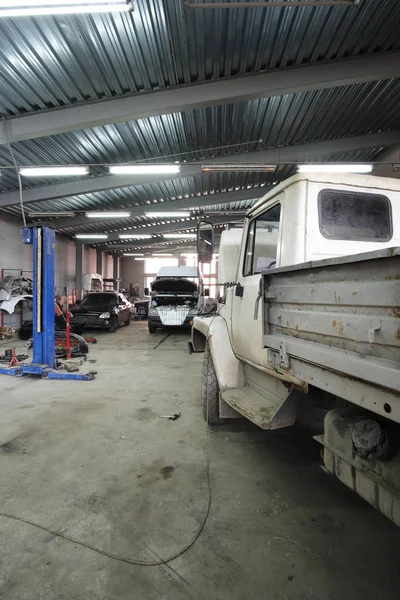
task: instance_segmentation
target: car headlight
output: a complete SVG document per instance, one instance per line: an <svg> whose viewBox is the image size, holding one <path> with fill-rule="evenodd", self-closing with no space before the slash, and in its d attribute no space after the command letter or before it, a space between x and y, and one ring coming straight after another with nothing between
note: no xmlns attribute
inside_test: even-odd
<svg viewBox="0 0 400 600"><path fill-rule="evenodd" d="M196 308L191 308L189 311L187 316L194 316L198 314L198 309Z"/></svg>
<svg viewBox="0 0 400 600"><path fill-rule="evenodd" d="M105 312L101 314L100 314L99 318L102 319L106 319L110 318L110 314L109 312Z"/></svg>
<svg viewBox="0 0 400 600"><path fill-rule="evenodd" d="M154 307L150 308L149 307L148 314L151 315L157 315L158 313L157 308L152 308Z"/></svg>

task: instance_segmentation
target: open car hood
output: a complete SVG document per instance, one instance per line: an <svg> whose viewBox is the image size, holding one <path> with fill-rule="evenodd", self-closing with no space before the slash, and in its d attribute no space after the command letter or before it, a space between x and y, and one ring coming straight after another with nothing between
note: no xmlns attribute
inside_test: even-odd
<svg viewBox="0 0 400 600"><path fill-rule="evenodd" d="M181 278L164 278L162 279L156 280L151 283L151 287L152 291L158 292L179 293L193 293L198 291L198 285L194 282L187 279Z"/></svg>

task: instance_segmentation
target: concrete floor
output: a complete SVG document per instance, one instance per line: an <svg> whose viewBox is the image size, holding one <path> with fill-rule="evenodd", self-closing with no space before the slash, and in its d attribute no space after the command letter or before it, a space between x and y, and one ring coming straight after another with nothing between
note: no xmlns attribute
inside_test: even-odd
<svg viewBox="0 0 400 600"><path fill-rule="evenodd" d="M329 600L398 598L400 580L399 529L319 467L319 446L302 427L270 433L259 430L243 420L208 431L212 494L211 514L201 537L189 551L169 565L143 568L118 562L19 522L0 519L0 596L2 600L159 599L308 599ZM66 382L0 377L1 426L0 431L0 511L12 512L87 541L113 553L143 560L156 560L176 552L191 539L203 517L207 502L206 457L207 429L201 417L200 394L201 355L186 355L186 332L148 334L146 323L136 323L113 334L99 335L99 344L91 347L90 358L97 360L90 368L99 371L95 382ZM173 423L157 416L181 410L182 417Z"/></svg>

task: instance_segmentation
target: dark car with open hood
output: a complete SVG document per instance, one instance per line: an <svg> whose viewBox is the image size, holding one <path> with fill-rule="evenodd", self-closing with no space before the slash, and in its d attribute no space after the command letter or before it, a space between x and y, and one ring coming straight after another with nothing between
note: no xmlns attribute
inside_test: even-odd
<svg viewBox="0 0 400 600"><path fill-rule="evenodd" d="M120 326L130 324L132 316L132 305L120 292L97 292L87 294L82 301L76 303L71 309L71 325L76 332L91 328L96 328L107 329L111 332L115 332Z"/></svg>

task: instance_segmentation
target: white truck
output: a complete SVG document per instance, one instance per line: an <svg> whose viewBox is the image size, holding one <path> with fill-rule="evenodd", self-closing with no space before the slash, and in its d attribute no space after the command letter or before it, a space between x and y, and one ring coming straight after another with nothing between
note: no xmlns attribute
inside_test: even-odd
<svg viewBox="0 0 400 600"><path fill-rule="evenodd" d="M326 174L297 174L276 187L257 203L247 215L243 229L222 232L219 252L221 289L217 312L213 315L194 319L189 347L191 351L204 352L202 379L203 413L209 424L216 424L226 419L243 416L265 430L293 426L298 412L308 401L326 408L323 434L316 437L323 447L324 467L400 526L400 180L356 175L332 175Z"/></svg>
<svg viewBox="0 0 400 600"><path fill-rule="evenodd" d="M155 333L158 327L178 326L182 327L191 325L193 319L203 307L205 295L208 295L208 289L204 289L202 275L198 267L182 266L175 266L169 267L165 266L161 268L151 286L151 296L149 301L148 318L148 328L150 333ZM145 290L145 294L148 295L149 290Z"/></svg>

